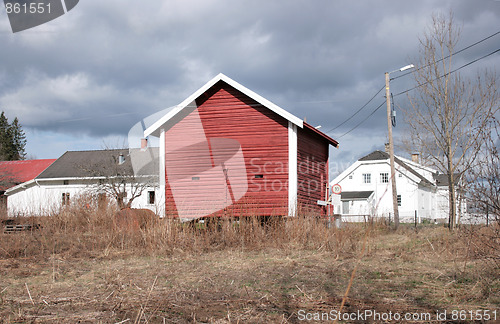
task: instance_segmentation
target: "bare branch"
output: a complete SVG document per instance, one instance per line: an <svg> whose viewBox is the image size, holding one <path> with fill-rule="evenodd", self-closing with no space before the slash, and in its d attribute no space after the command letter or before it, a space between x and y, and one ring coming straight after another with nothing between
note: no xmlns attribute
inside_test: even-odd
<svg viewBox="0 0 500 324"><path fill-rule="evenodd" d="M432 24L420 40L420 57L417 64L419 68L414 71L414 77L417 85L416 94L410 98L410 105L409 109L403 109L405 118L408 124L408 142L411 150L416 149L423 153L423 157L439 170L448 176L449 202L449 228L453 229L456 218L456 182L460 177L474 166L481 151L485 145L484 135L499 109L496 79L485 72L483 76L479 76L473 82L464 78L457 72L451 73L455 47L460 37L460 30L453 21L453 13L446 17L433 15Z"/></svg>

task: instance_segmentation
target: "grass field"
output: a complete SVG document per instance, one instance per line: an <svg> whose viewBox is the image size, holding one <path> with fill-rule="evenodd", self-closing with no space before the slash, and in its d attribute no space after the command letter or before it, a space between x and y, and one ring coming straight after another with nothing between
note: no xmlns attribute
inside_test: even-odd
<svg viewBox="0 0 500 324"><path fill-rule="evenodd" d="M380 320L373 317L340 321L344 323L397 322L394 315L421 317L416 323L465 323L494 314L500 321L500 273L498 265L498 249L490 249L491 235L484 246L480 233L490 235L490 230L463 228L451 234L445 227L402 228L396 233L381 224L346 225L343 229L328 229L323 222L303 217L262 227L259 223L248 219L237 224L228 222L213 230L183 226L172 222L160 221L137 230L115 229L105 215L74 213L43 219L43 228L32 233L0 234L0 316L2 323L264 323L334 322L343 303L342 313L377 312ZM436 310L442 315L446 311L447 320L436 321ZM393 320L382 320L390 314Z"/></svg>

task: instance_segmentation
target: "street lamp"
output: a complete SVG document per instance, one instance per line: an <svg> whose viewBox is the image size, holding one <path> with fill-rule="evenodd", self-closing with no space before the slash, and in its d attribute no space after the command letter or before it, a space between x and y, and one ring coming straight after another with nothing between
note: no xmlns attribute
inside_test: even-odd
<svg viewBox="0 0 500 324"><path fill-rule="evenodd" d="M399 215L397 197L397 192L395 175L394 154L394 148L392 132L392 128L390 102L390 81L389 74L395 72L401 72L412 68L415 66L412 64L403 67L397 70L385 73L386 94L387 114L389 145L391 176L393 203L393 211L394 215L395 229L397 229L399 225Z"/></svg>

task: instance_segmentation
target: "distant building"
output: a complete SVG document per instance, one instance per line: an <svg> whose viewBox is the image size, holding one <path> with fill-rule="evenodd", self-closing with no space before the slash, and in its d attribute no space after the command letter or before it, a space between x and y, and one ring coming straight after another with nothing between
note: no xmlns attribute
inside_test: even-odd
<svg viewBox="0 0 500 324"><path fill-rule="evenodd" d="M390 169L389 154L382 151L374 151L358 160L333 180L330 185L340 184L342 188L341 199L341 212L345 221L357 221L372 217L393 218L393 211L392 190L390 180ZM416 215L418 220L428 220L438 222L447 222L449 213L448 181L446 175L440 174L435 170L419 163L418 155L414 154L411 160L396 156L395 161L398 208L401 222L413 222ZM463 199L460 205L457 201L457 214L466 212L466 203Z"/></svg>
<svg viewBox="0 0 500 324"><path fill-rule="evenodd" d="M168 110L144 131L144 142L150 136L159 137L159 148L67 152L35 178L7 190L10 215L22 215L45 214L58 210L82 193L103 194L96 190L99 184L120 177L126 181L138 176L138 165L144 176L155 176L156 184L142 196L133 201L132 207L152 209L161 216L189 219L212 216L293 216L299 213L310 215L326 215L329 183L329 146L338 147L338 142L306 122L226 76L219 74L178 105ZM126 192L124 198L130 197L131 192Z"/></svg>
<svg viewBox="0 0 500 324"><path fill-rule="evenodd" d="M7 161L0 161L0 216L6 216L9 201L8 196L4 194L8 189L16 186L22 183L33 180L37 176L56 160L54 159L40 159L36 160L29 160Z"/></svg>
<svg viewBox="0 0 500 324"><path fill-rule="evenodd" d="M158 157L158 148L149 148L145 150L138 149L134 150L124 149L84 151L69 151L64 154L34 178L10 188L5 193L8 198L8 212L9 216L49 215L56 212L76 199L81 195L86 194L97 197L101 199L105 198L105 193L102 189L104 185L118 181L127 183L125 191L119 198L126 204L131 195L138 177L134 170L131 157L135 155L148 156L146 160L155 162L141 166L140 176L152 178L142 190L141 195L132 201L132 208L146 208L156 211L159 203L157 181L158 166L156 162Z"/></svg>

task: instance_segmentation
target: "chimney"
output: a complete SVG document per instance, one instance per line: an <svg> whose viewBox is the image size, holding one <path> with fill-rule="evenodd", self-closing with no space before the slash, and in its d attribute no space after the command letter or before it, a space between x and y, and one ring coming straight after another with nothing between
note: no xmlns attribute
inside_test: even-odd
<svg viewBox="0 0 500 324"><path fill-rule="evenodd" d="M123 154L121 154L119 155L118 164L120 165L124 163L125 162L125 158Z"/></svg>
<svg viewBox="0 0 500 324"><path fill-rule="evenodd" d="M141 141L141 150L143 150L147 149L148 145L148 141L147 138L142 138Z"/></svg>
<svg viewBox="0 0 500 324"><path fill-rule="evenodd" d="M417 153L413 153L412 155L411 153L411 158L412 162L419 163L419 154Z"/></svg>
<svg viewBox="0 0 500 324"><path fill-rule="evenodd" d="M390 152L390 147L389 143L385 143L385 152L388 153Z"/></svg>

